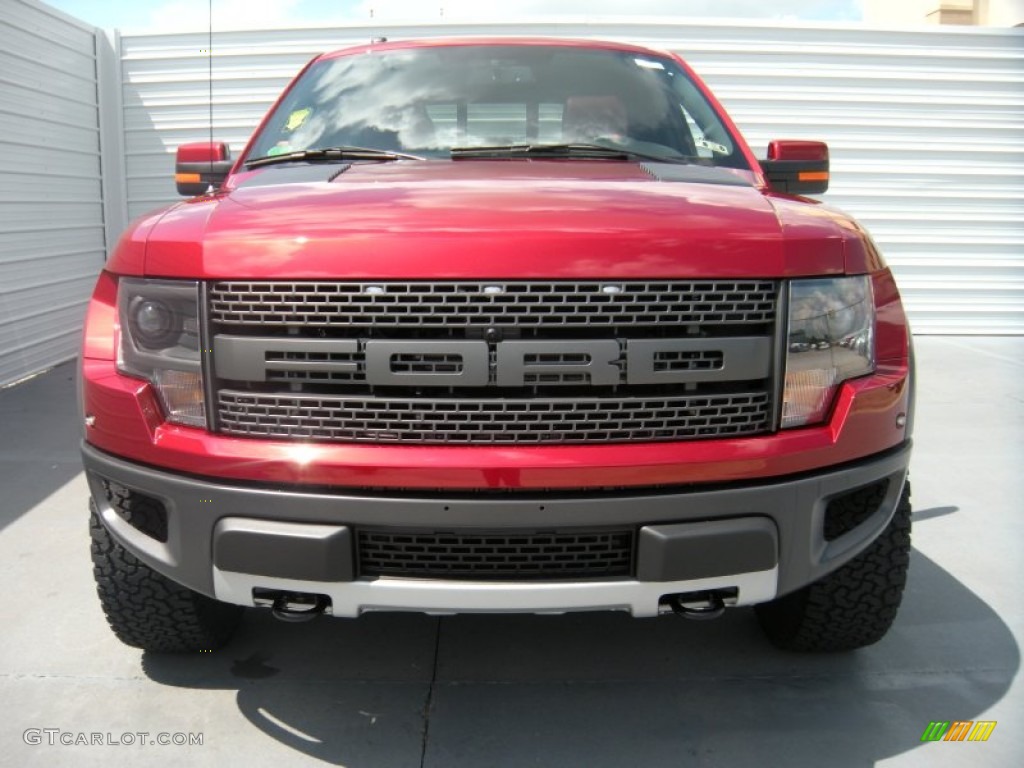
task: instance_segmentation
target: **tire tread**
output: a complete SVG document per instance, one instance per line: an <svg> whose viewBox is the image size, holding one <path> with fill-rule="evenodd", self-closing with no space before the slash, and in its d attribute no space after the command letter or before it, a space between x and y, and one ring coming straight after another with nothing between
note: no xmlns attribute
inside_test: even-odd
<svg viewBox="0 0 1024 768"><path fill-rule="evenodd" d="M755 611L762 628L775 645L786 650L809 652L831 652L852 650L876 643L887 633L894 621L901 603L909 566L911 521L910 484L905 485L892 519L881 535L863 552L848 563L816 582L781 598L756 607Z"/></svg>
<svg viewBox="0 0 1024 768"><path fill-rule="evenodd" d="M211 651L222 647L229 639L240 619L243 608L214 600L174 582L144 564L113 539L100 520L94 504L90 503L90 523L91 553L98 596L108 623L117 637L127 645L153 652L188 652Z"/></svg>

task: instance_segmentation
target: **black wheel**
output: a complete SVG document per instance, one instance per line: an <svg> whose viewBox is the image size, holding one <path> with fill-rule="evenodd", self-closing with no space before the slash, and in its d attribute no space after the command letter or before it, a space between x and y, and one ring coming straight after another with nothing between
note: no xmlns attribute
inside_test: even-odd
<svg viewBox="0 0 1024 768"><path fill-rule="evenodd" d="M128 645L153 652L195 652L216 650L227 642L240 620L243 608L214 600L174 582L145 565L113 539L100 521L94 504L90 503L91 550L98 595L110 627L121 641Z"/></svg>
<svg viewBox="0 0 1024 768"><path fill-rule="evenodd" d="M873 644L882 638L892 625L901 602L909 565L911 518L910 488L907 482L892 520L880 536L860 555L822 579L790 594L755 608L760 625L774 645L787 650L813 652L847 651Z"/></svg>

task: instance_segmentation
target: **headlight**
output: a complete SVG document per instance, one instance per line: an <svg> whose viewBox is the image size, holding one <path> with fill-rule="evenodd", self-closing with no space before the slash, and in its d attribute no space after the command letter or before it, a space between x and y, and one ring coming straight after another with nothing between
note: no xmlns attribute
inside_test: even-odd
<svg viewBox="0 0 1024 768"><path fill-rule="evenodd" d="M181 332L181 316L161 300L138 297L129 307L129 320L134 338L147 348L158 348L174 341Z"/></svg>
<svg viewBox="0 0 1024 768"><path fill-rule="evenodd" d="M875 314L870 281L867 276L793 280L790 286L786 365L781 424L783 428L814 424L824 420L831 406L836 390L843 381L872 373L875 368L874 336Z"/></svg>
<svg viewBox="0 0 1024 768"><path fill-rule="evenodd" d="M122 278L118 287L118 309L121 332L118 354L118 371L148 380L153 384L163 404L168 420L175 423L206 428L204 391L202 382L198 309L198 284L194 282Z"/></svg>

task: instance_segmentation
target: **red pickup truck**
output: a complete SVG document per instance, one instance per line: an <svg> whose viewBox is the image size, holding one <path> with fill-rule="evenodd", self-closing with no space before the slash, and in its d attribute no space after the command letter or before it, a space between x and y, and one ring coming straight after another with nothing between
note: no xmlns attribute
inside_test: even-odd
<svg viewBox="0 0 1024 768"><path fill-rule="evenodd" d="M751 606L771 641L785 649L834 651L861 647L881 639L895 618L905 582L910 544L909 465L913 393L911 337L894 279L868 234L852 218L804 196L828 188L828 150L822 142L774 140L759 161L705 85L679 57L616 42L500 38L379 42L317 57L291 82L235 161L224 144L206 142L179 147L175 182L188 199L133 222L99 278L87 315L82 358L83 457L91 493L92 554L100 599L114 633L127 644L153 651L207 651L227 642L244 606L263 606L289 621L383 610L437 613L623 610L641 618L667 613L709 619L734 606Z"/></svg>

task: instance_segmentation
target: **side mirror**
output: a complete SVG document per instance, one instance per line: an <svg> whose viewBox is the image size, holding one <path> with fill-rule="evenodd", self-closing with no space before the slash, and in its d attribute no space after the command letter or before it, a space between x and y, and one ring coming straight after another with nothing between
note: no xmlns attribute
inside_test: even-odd
<svg viewBox="0 0 1024 768"><path fill-rule="evenodd" d="M204 194L212 187L217 187L223 182L233 164L228 145L222 142L196 142L179 145L176 154L175 178L178 194L185 196L192 196Z"/></svg>
<svg viewBox="0 0 1024 768"><path fill-rule="evenodd" d="M769 142L767 159L760 163L770 185L778 191L793 194L822 194L828 189L829 179L829 155L827 146L824 142L793 140L777 140Z"/></svg>

